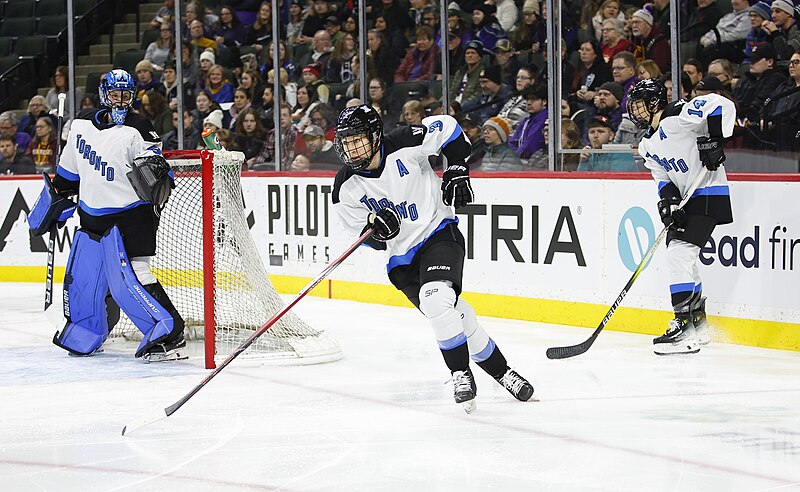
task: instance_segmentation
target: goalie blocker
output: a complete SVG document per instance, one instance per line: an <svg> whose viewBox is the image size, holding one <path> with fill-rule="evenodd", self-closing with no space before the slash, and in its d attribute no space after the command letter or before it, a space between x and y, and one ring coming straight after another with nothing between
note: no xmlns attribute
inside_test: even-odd
<svg viewBox="0 0 800 492"><path fill-rule="evenodd" d="M68 198L69 194L60 194L54 187L50 177L47 173L42 173L44 182L44 186L28 217L29 228L32 235L36 237L42 236L55 226L62 227L65 223L74 213L77 207L75 203Z"/></svg>

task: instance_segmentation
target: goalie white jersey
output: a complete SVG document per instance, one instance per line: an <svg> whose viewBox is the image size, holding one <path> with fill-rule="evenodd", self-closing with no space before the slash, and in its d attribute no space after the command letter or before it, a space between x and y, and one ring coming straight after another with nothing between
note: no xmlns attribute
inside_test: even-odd
<svg viewBox="0 0 800 492"><path fill-rule="evenodd" d="M89 215L100 216L122 212L144 204L136 194L126 175L130 170L134 157L161 153L161 140L149 120L130 111L123 125L108 124L106 119L107 109L82 111L78 117L73 120L67 141L62 153L56 173L67 181L80 182L80 209Z"/></svg>
<svg viewBox="0 0 800 492"><path fill-rule="evenodd" d="M694 98L688 102L680 101L670 104L663 112L657 130L649 130L639 145L638 152L644 159L646 167L650 170L660 190L670 182L675 184L683 196L703 167L697 146L697 137L709 135L709 117L718 116L721 123L721 136L727 138L732 135L736 116L735 103L724 97L714 93ZM720 167L717 171L708 173L692 196L719 196L730 195L724 167Z"/></svg>
<svg viewBox="0 0 800 492"><path fill-rule="evenodd" d="M340 221L349 233L358 237L366 225L369 213L388 207L394 207L402 217L399 235L386 243L388 256L387 271L397 266L410 264L416 252L432 234L457 220L452 208L442 202L441 180L432 169L428 157L439 154L442 149L453 142L458 143L452 148L466 149L466 155L451 156L463 161L469 154L469 141L454 118L444 115L424 118L421 125L413 125L396 130L385 136L381 153L382 159L379 168L373 170L354 171L345 165L337 174L332 195L334 208Z"/></svg>

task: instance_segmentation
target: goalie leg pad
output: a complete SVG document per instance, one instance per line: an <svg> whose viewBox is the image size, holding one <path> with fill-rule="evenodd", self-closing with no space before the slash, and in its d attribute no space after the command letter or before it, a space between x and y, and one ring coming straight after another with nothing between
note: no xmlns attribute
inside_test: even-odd
<svg viewBox="0 0 800 492"><path fill-rule="evenodd" d="M57 224L61 227L74 213L77 206L73 201L58 194L52 184L50 177L45 173L43 173L44 183L43 189L28 216L28 222L30 231L32 235L37 237L43 235L50 230Z"/></svg>
<svg viewBox="0 0 800 492"><path fill-rule="evenodd" d="M54 334L53 343L75 355L89 355L98 349L106 339L109 331L105 300L108 289L107 276L104 274L102 248L98 238L80 229L75 235L68 260L64 282L64 312L67 322L63 330Z"/></svg>
<svg viewBox="0 0 800 492"><path fill-rule="evenodd" d="M149 348L170 336L175 328L175 324L172 316L162 304L140 283L133 270L123 244L121 235L118 228L114 225L101 240L102 252L109 289L114 300L144 336L136 352L136 357L141 357ZM179 327L182 333L182 319Z"/></svg>

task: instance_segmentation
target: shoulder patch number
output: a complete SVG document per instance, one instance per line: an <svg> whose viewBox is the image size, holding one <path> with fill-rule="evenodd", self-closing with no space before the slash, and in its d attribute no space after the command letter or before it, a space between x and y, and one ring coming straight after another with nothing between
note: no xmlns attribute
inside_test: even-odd
<svg viewBox="0 0 800 492"><path fill-rule="evenodd" d="M441 121L435 121L429 126L428 131L432 133L438 129L439 131L443 130L443 125Z"/></svg>
<svg viewBox="0 0 800 492"><path fill-rule="evenodd" d="M699 117L703 117L703 112L701 111L702 107L706 104L706 100L699 99L695 99L692 104L695 109L688 109L687 112L690 115L698 116Z"/></svg>

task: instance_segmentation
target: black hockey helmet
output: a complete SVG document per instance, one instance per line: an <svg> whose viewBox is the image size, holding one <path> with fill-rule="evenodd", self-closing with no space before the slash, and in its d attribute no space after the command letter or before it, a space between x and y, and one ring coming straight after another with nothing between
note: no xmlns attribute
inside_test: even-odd
<svg viewBox="0 0 800 492"><path fill-rule="evenodd" d="M342 162L354 170L362 170L368 166L381 147L383 138L382 121L379 114L371 107L367 105L346 108L340 115L337 122L334 146L337 153ZM366 136L369 144L351 145L346 150L343 139L347 137L360 135Z"/></svg>
<svg viewBox="0 0 800 492"><path fill-rule="evenodd" d="M631 90L628 95L627 104L627 108L628 115L631 120L638 128L643 129L650 128L655 113L667 106L668 102L666 86L658 78L640 80ZM640 100L644 105L639 104Z"/></svg>

